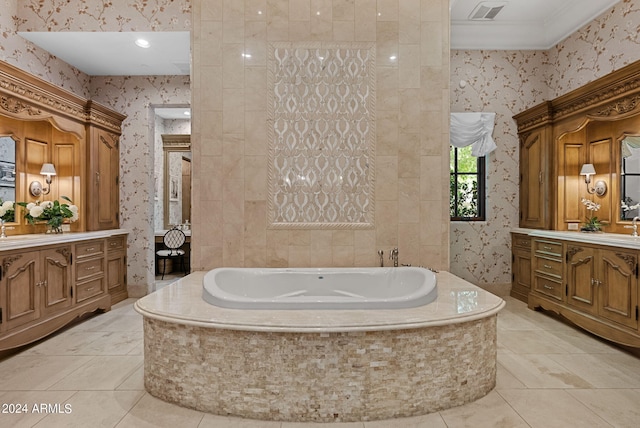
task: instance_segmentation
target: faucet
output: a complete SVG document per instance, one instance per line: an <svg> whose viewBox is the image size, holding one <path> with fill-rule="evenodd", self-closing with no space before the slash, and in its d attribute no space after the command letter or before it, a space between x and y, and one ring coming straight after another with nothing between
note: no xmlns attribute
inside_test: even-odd
<svg viewBox="0 0 640 428"><path fill-rule="evenodd" d="M632 235L630 236L637 237L638 235L638 226L637 221L640 220L640 216L637 216L633 218L631 226L623 226L626 228L632 228L633 230Z"/></svg>
<svg viewBox="0 0 640 428"><path fill-rule="evenodd" d="M398 257L399 253L398 248L395 248L391 250L389 258L391 260L393 260L393 265L394 267L398 267Z"/></svg>
<svg viewBox="0 0 640 428"><path fill-rule="evenodd" d="M380 267L384 267L384 256L383 258L384 251L382 250L378 250L377 253L379 257L380 263Z"/></svg>

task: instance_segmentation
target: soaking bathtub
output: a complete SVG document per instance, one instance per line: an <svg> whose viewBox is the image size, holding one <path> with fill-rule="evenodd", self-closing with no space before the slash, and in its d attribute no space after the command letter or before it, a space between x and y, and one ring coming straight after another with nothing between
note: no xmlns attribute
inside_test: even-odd
<svg viewBox="0 0 640 428"><path fill-rule="evenodd" d="M206 272L198 271L136 301L135 308L144 318L144 381L146 390L154 397L189 408L219 415L274 421L305 422L359 422L421 415L461 405L485 396L495 385L497 365L497 314L505 304L503 300L447 272L434 273L425 269L402 267L359 269L221 269ZM216 306L203 299L203 285L225 289L227 280L238 281L231 288L233 300L248 300L267 304L275 296L286 302L295 302L296 308L319 301L333 309L238 309ZM349 305L377 305L384 301L418 306L390 309L334 309L337 298ZM411 296L423 290L436 301L419 306ZM261 288L255 281L259 274L268 277L274 285ZM290 291L291 281L307 292ZM335 285L322 292L330 278Z"/></svg>
<svg viewBox="0 0 640 428"><path fill-rule="evenodd" d="M203 282L203 299L210 304L224 308L245 309L396 309L422 306L432 302L437 298L436 275L431 271L423 268L411 267L396 268L217 268L206 273Z"/></svg>

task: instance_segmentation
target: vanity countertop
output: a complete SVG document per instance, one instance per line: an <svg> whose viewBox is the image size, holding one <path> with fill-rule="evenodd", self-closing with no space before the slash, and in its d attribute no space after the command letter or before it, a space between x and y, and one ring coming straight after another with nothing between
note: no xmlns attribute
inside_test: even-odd
<svg viewBox="0 0 640 428"><path fill-rule="evenodd" d="M623 248L636 249L640 250L640 237L634 237L629 234L605 233L595 232L597 233L573 231L539 230L531 229L513 229L512 232L526 234L532 237L539 238L544 238L562 240L611 246Z"/></svg>
<svg viewBox="0 0 640 428"><path fill-rule="evenodd" d="M10 235L5 238L0 239L0 252L10 250L22 249L55 244L62 244L94 239L106 238L119 235L127 234L130 232L125 229L111 229L107 230L84 232L67 232L60 234L34 234Z"/></svg>
<svg viewBox="0 0 640 428"><path fill-rule="evenodd" d="M155 229L154 234L156 237L160 236L164 236L168 230L169 229L164 229L166 230L156 230ZM181 230L184 232L185 236L190 237L191 235L191 231L190 229L188 230Z"/></svg>

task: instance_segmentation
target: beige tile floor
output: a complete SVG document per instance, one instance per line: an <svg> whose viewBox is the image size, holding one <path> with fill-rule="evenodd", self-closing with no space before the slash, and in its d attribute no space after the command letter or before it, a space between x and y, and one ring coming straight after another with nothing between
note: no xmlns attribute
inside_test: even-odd
<svg viewBox="0 0 640 428"><path fill-rule="evenodd" d="M640 359L542 314L528 310L523 303L507 297L507 306L498 317L498 376L496 389L480 400L463 406L424 416L374 422L330 424L337 427L379 428L448 427L637 427L640 419ZM0 427L161 427L284 428L316 427L320 424L267 422L215 416L165 403L147 394L143 386L142 318L133 310L133 298L114 306L111 312L93 317L0 362L0 404L27 404L27 414L0 413ZM33 412L33 406L41 403L68 405L69 413L46 414Z"/></svg>

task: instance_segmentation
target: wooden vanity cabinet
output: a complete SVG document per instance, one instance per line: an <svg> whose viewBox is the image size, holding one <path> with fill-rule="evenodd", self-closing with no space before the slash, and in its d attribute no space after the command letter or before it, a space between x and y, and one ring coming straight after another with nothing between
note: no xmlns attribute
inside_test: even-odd
<svg viewBox="0 0 640 428"><path fill-rule="evenodd" d="M72 253L72 244L47 246L36 250L32 249L21 251L7 251L0 253L0 351L17 347L41 338L58 329L79 315L73 296ZM91 311L101 307L108 310L98 302L92 302L96 304Z"/></svg>
<svg viewBox="0 0 640 428"><path fill-rule="evenodd" d="M563 256L558 259L556 250L552 251L552 260L556 262L564 260L564 275L557 276L558 265L551 263L547 254L536 254L534 287L529 296L528 306L532 309L541 308L559 313L577 325L595 334L618 343L640 348L640 325L638 320L639 288L638 260L640 251L606 245L568 241L564 241ZM547 240L542 240L537 249Z"/></svg>
<svg viewBox="0 0 640 428"><path fill-rule="evenodd" d="M38 251L29 251L17 252L11 255L6 255L0 259L2 266L2 276L5 282L0 298L3 303L2 331L10 330L57 311L66 309L72 305L71 288L71 247L67 245L54 247Z"/></svg>
<svg viewBox="0 0 640 428"><path fill-rule="evenodd" d="M587 313L598 316L621 325L637 330L638 324L636 309L638 302L638 255L634 252L621 249L611 249L586 245L580 245L572 243L567 248L567 303Z"/></svg>
<svg viewBox="0 0 640 428"><path fill-rule="evenodd" d="M532 267L531 262L531 239L527 234L512 233L512 286L510 294L513 297L526 303L528 300L528 295L531 290Z"/></svg>
<svg viewBox="0 0 640 428"><path fill-rule="evenodd" d="M110 310L112 302L126 299L126 234L107 235L103 232L93 232L100 235L92 239L91 232L77 238L65 237L65 243L40 243L36 246L24 248L19 245L15 249L8 245L0 246L0 352L27 344L44 337L83 315L90 312Z"/></svg>

